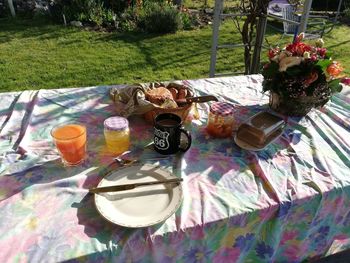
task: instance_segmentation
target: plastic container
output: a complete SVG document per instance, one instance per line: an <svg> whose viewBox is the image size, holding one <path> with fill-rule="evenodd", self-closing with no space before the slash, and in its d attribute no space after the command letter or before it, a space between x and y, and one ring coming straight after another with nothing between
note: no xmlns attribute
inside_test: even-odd
<svg viewBox="0 0 350 263"><path fill-rule="evenodd" d="M122 117L117 116L115 117L111 117L105 120L104 123L104 134L107 147L109 152L110 152L114 154L120 154L128 150L130 145L130 136L129 123L127 119Z"/></svg>
<svg viewBox="0 0 350 263"><path fill-rule="evenodd" d="M211 104L210 111L208 116L207 131L211 136L219 138L224 138L231 137L232 135L233 130L234 126L234 108L232 105L225 102L215 102Z"/></svg>
<svg viewBox="0 0 350 263"><path fill-rule="evenodd" d="M242 123L239 127L236 135L237 139L246 143L258 149L264 148L266 146L270 143L275 139L281 135L285 126L285 121L281 118L277 116L266 111L263 111L256 114L247 120Z"/></svg>

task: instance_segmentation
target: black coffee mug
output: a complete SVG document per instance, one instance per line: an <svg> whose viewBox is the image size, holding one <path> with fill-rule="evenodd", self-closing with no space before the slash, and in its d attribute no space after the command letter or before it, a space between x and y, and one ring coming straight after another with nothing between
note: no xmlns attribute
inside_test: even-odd
<svg viewBox="0 0 350 263"><path fill-rule="evenodd" d="M179 151L185 152L190 148L192 139L189 132L183 128L181 118L175 114L169 113L162 113L157 115L155 119L154 132L154 147L156 151L162 154L173 154ZM187 137L187 144L185 148L180 147L181 132Z"/></svg>

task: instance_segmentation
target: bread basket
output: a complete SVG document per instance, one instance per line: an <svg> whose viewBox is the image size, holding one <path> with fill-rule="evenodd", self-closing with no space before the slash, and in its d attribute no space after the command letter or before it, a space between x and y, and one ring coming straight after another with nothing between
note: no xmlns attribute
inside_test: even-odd
<svg viewBox="0 0 350 263"><path fill-rule="evenodd" d="M177 115L184 121L186 120L190 112L193 105L193 103L188 104L181 107L173 108L161 108L160 106L153 104L154 105L153 109L143 114L146 121L153 124L154 122L155 117L159 114L164 113L172 113ZM134 105L136 106L139 105L138 98L138 93L142 93L145 94L145 93L144 89L140 88L136 88L133 92ZM182 87L186 88L185 86Z"/></svg>

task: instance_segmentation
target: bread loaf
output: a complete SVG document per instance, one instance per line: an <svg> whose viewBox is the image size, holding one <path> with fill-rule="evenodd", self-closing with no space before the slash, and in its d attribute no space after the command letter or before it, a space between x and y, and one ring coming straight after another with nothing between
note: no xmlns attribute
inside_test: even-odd
<svg viewBox="0 0 350 263"><path fill-rule="evenodd" d="M237 138L244 141L250 145L258 147L262 147L267 144L271 142L274 138L280 134L284 127L285 123L283 119L279 117L268 112L259 112L249 119L242 123L238 129L237 134Z"/></svg>
<svg viewBox="0 0 350 263"><path fill-rule="evenodd" d="M263 132L259 130L255 129L248 125L244 123L239 127L239 128L237 132L237 136L242 140L250 144L251 145L262 145L265 143L265 139L266 139Z"/></svg>

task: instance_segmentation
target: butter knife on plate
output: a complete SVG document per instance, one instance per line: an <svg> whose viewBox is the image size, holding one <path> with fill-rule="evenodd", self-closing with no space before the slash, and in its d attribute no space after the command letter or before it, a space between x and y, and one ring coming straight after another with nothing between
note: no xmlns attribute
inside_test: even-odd
<svg viewBox="0 0 350 263"><path fill-rule="evenodd" d="M175 183L179 183L184 180L181 178L176 178L172 179L169 179L156 181L144 182L128 184L118 185L108 186L102 187L98 187L89 189L89 193L93 193L112 192L129 190L133 189L137 187L144 186L162 184Z"/></svg>

